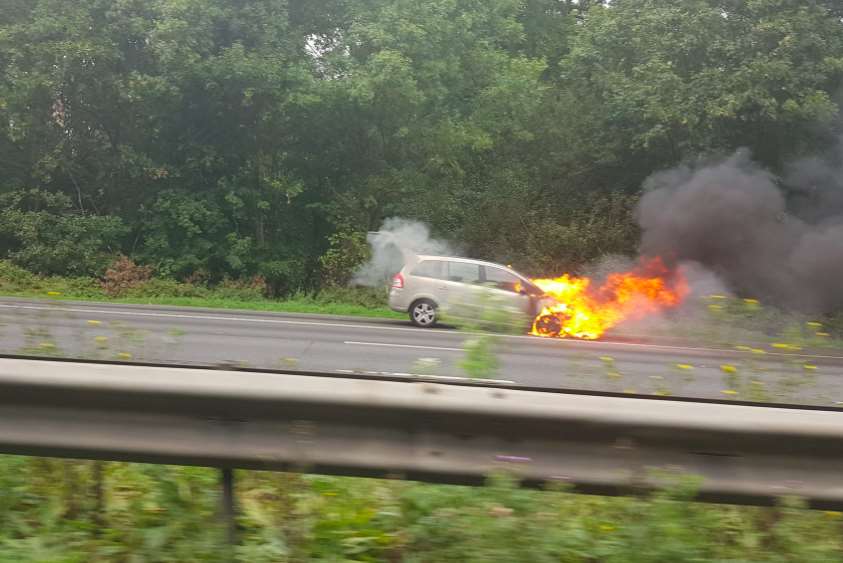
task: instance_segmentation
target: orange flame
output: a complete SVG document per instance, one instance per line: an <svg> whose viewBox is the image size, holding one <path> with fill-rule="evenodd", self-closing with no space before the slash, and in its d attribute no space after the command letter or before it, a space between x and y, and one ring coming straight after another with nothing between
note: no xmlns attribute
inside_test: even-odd
<svg viewBox="0 0 843 563"><path fill-rule="evenodd" d="M567 274L554 279L533 279L535 284L558 302L559 304L544 308L534 321L531 334L546 337L593 339L599 338L605 331L623 321L637 318L679 305L688 293L688 283L680 271L667 268L661 258L643 259L639 265L628 272L610 274L601 287L592 288L592 280L586 277L574 277Z"/></svg>

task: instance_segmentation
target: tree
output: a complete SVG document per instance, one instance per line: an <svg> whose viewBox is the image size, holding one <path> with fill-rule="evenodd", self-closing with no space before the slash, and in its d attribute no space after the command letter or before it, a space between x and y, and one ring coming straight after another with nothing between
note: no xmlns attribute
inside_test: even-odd
<svg viewBox="0 0 843 563"><path fill-rule="evenodd" d="M843 25L822 4L787 1L757 0L750 2L707 0L677 3L660 0L617 0L611 7L591 10L575 40L565 71L575 91L590 94L593 102L589 116L592 123L621 138L644 158L643 170L657 169L694 155L748 145L761 161L777 169L787 157L816 142L815 127L830 124L838 109L829 96L843 81Z"/></svg>

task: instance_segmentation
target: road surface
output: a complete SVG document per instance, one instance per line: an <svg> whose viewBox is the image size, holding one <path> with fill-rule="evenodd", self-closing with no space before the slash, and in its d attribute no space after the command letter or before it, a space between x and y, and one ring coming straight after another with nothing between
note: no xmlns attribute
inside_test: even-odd
<svg viewBox="0 0 843 563"><path fill-rule="evenodd" d="M405 321L153 306L5 299L0 299L0 354L26 354L208 365L231 364L252 367L407 377L420 373L446 377L466 377L460 363L464 356L464 342L473 336L453 329L417 329ZM567 388L828 405L843 404L843 350L816 354L784 353L773 348L755 352L713 348L621 342L554 340L525 336L500 336L496 345L500 365L494 379L527 386L550 388Z"/></svg>

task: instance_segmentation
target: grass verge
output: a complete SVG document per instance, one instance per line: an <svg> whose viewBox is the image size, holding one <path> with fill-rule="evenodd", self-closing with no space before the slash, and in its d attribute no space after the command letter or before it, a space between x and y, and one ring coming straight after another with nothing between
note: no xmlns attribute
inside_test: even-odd
<svg viewBox="0 0 843 563"><path fill-rule="evenodd" d="M151 279L128 289L118 297L107 295L97 280L90 278L69 278L36 276L5 261L0 261L0 296L45 299L135 304L161 305L299 313L402 319L406 316L390 310L387 305L385 291L368 288L337 288L314 293L297 293L285 299L269 299L263 295L261 289L236 282L226 282L215 287L190 284L164 279Z"/></svg>

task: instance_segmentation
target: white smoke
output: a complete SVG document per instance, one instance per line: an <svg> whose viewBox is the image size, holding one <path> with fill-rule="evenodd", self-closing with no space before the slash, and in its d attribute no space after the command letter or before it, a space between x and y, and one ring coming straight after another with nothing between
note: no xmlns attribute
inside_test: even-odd
<svg viewBox="0 0 843 563"><path fill-rule="evenodd" d="M412 262L417 255L455 255L452 244L431 237L430 230L426 225L420 222L394 217L385 220L380 230L369 235L368 240L372 250L372 258L357 270L352 280L352 284L376 287L381 287L406 264Z"/></svg>

